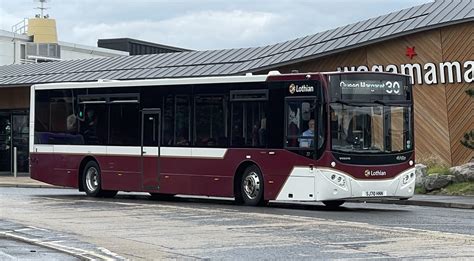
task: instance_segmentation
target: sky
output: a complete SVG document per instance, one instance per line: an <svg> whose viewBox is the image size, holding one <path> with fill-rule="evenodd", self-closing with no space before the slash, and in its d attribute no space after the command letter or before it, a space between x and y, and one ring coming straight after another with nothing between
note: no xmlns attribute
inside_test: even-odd
<svg viewBox="0 0 474 261"><path fill-rule="evenodd" d="M93 46L97 46L97 40L107 38L131 38L195 50L202 50L253 47L277 43L313 34L393 12L432 1L433 0L232 0L81 0L49 0L45 6L49 8L46 12L52 18L57 19L58 37L60 41ZM13 25L25 19L33 16L40 11L34 8L39 6L38 0L0 0L0 29L10 31Z"/></svg>

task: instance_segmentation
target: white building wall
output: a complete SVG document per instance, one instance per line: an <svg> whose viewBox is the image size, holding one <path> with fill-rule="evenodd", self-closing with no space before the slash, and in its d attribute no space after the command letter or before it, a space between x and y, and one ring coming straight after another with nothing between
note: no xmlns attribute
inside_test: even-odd
<svg viewBox="0 0 474 261"><path fill-rule="evenodd" d="M83 59L98 58L122 56L129 56L128 52L114 50L103 48L63 42L59 42L61 53L61 60ZM20 45L31 41L31 38L25 35L12 33L4 30L0 30L0 66L3 65L18 64L22 63L21 58Z"/></svg>
<svg viewBox="0 0 474 261"><path fill-rule="evenodd" d="M14 44L11 39L9 40L2 37L0 37L0 66L3 65L13 64L14 62Z"/></svg>
<svg viewBox="0 0 474 261"><path fill-rule="evenodd" d="M11 32L0 30L0 65L19 64L20 62L19 58L20 56L20 44L30 41L30 39L28 36L17 34Z"/></svg>
<svg viewBox="0 0 474 261"><path fill-rule="evenodd" d="M128 56L129 54L128 52L120 51L113 50L104 48L94 47L82 45L63 42L59 42L61 50L61 59L64 60L80 59L97 58L109 57L122 56Z"/></svg>

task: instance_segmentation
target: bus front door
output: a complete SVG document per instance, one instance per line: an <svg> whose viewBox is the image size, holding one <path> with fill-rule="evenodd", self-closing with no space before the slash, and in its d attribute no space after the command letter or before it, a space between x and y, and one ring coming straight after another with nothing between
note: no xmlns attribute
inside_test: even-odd
<svg viewBox="0 0 474 261"><path fill-rule="evenodd" d="M159 191L160 183L159 184L160 168L160 158L161 120L161 114L160 109L142 109L141 148L142 181L142 186L143 190L153 192Z"/></svg>

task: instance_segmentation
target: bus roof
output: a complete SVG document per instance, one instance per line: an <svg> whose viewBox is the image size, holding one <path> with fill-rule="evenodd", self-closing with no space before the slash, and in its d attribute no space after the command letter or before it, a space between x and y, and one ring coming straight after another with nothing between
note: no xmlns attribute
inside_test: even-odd
<svg viewBox="0 0 474 261"><path fill-rule="evenodd" d="M267 74L263 75L255 75L249 74L241 76L224 76L202 77L173 78L151 79L123 80L109 80L105 79L91 82L68 82L54 83L38 84L31 86L36 90L61 89L92 88L120 87L141 86L161 86L180 85L203 84L230 83L239 83L264 82L270 79L274 81L281 77L284 79L292 76L295 78L300 78L309 75L315 76L316 75L355 74L365 73L374 74L385 74L403 76L407 76L402 74L389 73L385 72L342 72L338 71L330 72L317 72L297 73L281 74L277 71L271 71Z"/></svg>

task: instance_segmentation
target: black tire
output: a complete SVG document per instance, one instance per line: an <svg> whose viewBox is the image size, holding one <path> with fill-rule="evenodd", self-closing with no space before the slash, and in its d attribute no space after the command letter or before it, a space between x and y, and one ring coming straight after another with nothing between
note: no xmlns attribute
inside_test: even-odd
<svg viewBox="0 0 474 261"><path fill-rule="evenodd" d="M242 204L250 206L265 205L266 202L263 197L264 191L264 182L262 174L259 168L254 165L250 165L252 166L247 167L244 172L240 181L240 194L238 199L236 196L236 202L239 203L239 200Z"/></svg>
<svg viewBox="0 0 474 261"><path fill-rule="evenodd" d="M117 191L109 190L102 190L101 181L101 173L99 165L94 161L90 161L85 165L82 177L82 184L85 192L88 196L95 197L114 197L117 193Z"/></svg>
<svg viewBox="0 0 474 261"><path fill-rule="evenodd" d="M342 200L332 200L330 201L323 201L323 204L328 207L333 208L338 207L344 204L346 202Z"/></svg>

